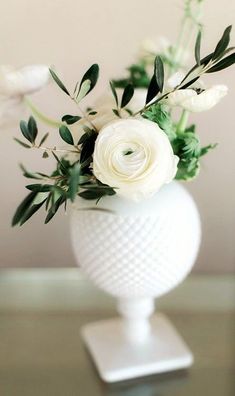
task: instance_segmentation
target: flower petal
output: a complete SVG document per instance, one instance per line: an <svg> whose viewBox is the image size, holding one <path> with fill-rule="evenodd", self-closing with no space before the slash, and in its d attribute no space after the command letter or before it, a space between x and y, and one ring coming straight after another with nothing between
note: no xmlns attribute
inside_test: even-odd
<svg viewBox="0 0 235 396"><path fill-rule="evenodd" d="M189 111L192 112L199 112L206 111L210 109L216 105L227 93L228 92L228 88L224 85L216 85L204 91L200 94L187 99L181 104L184 109Z"/></svg>

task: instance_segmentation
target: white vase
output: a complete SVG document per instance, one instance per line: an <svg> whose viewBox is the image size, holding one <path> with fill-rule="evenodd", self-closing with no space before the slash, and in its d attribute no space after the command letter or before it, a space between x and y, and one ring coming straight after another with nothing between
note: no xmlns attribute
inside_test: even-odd
<svg viewBox="0 0 235 396"><path fill-rule="evenodd" d="M190 195L183 186L175 181L163 187L152 199L137 203L116 196L102 198L98 205L93 201L78 199L72 213L71 222L72 244L78 264L95 285L118 299L118 310L122 318L100 322L86 326L83 332L84 339L95 361L102 378L108 382L187 367L192 363L192 355L183 341L166 318L159 313L149 321L149 317L154 312L154 299L176 287L189 273L195 261L200 242L200 220L196 205Z"/></svg>

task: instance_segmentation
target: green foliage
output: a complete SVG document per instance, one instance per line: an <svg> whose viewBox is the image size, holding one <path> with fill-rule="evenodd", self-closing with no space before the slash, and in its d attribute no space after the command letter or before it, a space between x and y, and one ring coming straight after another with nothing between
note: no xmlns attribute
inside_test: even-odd
<svg viewBox="0 0 235 396"><path fill-rule="evenodd" d="M158 125L167 135L170 141L173 141L176 137L176 127L173 122L171 117L165 106L161 104L157 104L157 105L152 106L147 110L143 113L143 117L158 124Z"/></svg>
<svg viewBox="0 0 235 396"><path fill-rule="evenodd" d="M68 196L73 203L75 199L78 191L79 189L79 183L81 168L80 163L75 163L74 166L69 169L68 191Z"/></svg>
<svg viewBox="0 0 235 396"><path fill-rule="evenodd" d="M59 133L61 137L66 143L70 145L74 145L74 142L73 137L69 129L64 125L62 125L59 129Z"/></svg>
<svg viewBox="0 0 235 396"><path fill-rule="evenodd" d="M97 137L97 133L94 130L87 128L85 133L80 139L77 145L81 145L80 162L82 167L88 168L90 164L92 161L92 157L94 150L95 142Z"/></svg>
<svg viewBox="0 0 235 396"><path fill-rule="evenodd" d="M112 111L116 116L120 118L120 114L118 110L116 109L112 109Z"/></svg>
<svg viewBox="0 0 235 396"><path fill-rule="evenodd" d="M218 72L233 65L235 62L235 52L227 56L228 52L234 51L234 47L228 48L230 41L230 35L232 26L228 26L225 30L221 38L217 44L214 51L201 59L200 58L201 35L199 34L196 39L195 50L196 65L193 66L186 75L180 84L180 89L186 89L191 85L204 73L211 73Z"/></svg>
<svg viewBox="0 0 235 396"><path fill-rule="evenodd" d="M75 97L76 97L76 101L78 102L86 96L95 86L98 80L99 74L99 68L98 64L93 64L86 72L82 78L78 91L78 92Z"/></svg>
<svg viewBox="0 0 235 396"><path fill-rule="evenodd" d="M22 146L22 147L26 148L30 148L32 147L19 139L14 137L14 140Z"/></svg>
<svg viewBox="0 0 235 396"><path fill-rule="evenodd" d="M128 74L127 78L121 79L113 80L114 86L117 88L125 88L127 84L131 83L132 84L134 88L148 88L150 81L150 79L145 67L146 66L142 63L138 63L140 64L134 64L127 68Z"/></svg>
<svg viewBox="0 0 235 396"><path fill-rule="evenodd" d="M67 94L69 97L70 95L70 94L66 87L65 86L56 74L52 69L49 69L49 71L53 79L63 92Z"/></svg>
<svg viewBox="0 0 235 396"><path fill-rule="evenodd" d="M27 123L26 121L20 121L20 129L22 133L22 134L30 143L34 144L38 133L37 125L35 120L31 115ZM20 143L19 141L17 142L21 144L22 144L22 142Z"/></svg>
<svg viewBox="0 0 235 396"><path fill-rule="evenodd" d="M200 58L201 44L201 29L198 33L195 45L195 59L198 66L200 66L201 62Z"/></svg>
<svg viewBox="0 0 235 396"><path fill-rule="evenodd" d="M123 108L128 105L128 104L132 98L134 94L134 88L132 84L127 84L125 88L124 89L121 101L121 108Z"/></svg>
<svg viewBox="0 0 235 396"><path fill-rule="evenodd" d="M207 72L208 73L212 73L220 71L231 66L235 63L235 53L234 53L223 59L214 66L210 68Z"/></svg>
<svg viewBox="0 0 235 396"><path fill-rule="evenodd" d="M200 141L196 131L195 125L192 125L187 128L184 133L177 134L177 127L172 120L171 116L169 112L164 105L158 104L151 107L143 113L144 118L148 119L158 124L159 127L165 132L169 139L171 143L174 152L179 158L178 169L176 177L177 180L190 180L194 178L198 175L200 168L200 159L203 155L207 154L210 150L216 147L216 145L209 145L205 147L201 147Z"/></svg>
<svg viewBox="0 0 235 396"><path fill-rule="evenodd" d="M232 28L232 27L230 24L225 30L221 38L216 47L213 55L212 60L219 58L224 52L227 48L229 44L230 40L230 35Z"/></svg>
<svg viewBox="0 0 235 396"><path fill-rule="evenodd" d="M42 138L39 144L39 147L41 147L44 142L45 142L49 135L49 133L46 133Z"/></svg>
<svg viewBox="0 0 235 396"><path fill-rule="evenodd" d="M110 196L115 195L115 190L112 188L99 182L96 183L98 184L94 184L94 183L87 186L86 185L87 188L83 191L79 193L79 196L85 199L90 200L95 200L95 199L99 201L102 197L106 196Z"/></svg>
<svg viewBox="0 0 235 396"><path fill-rule="evenodd" d="M160 91L156 78L155 74L154 74L150 82L147 92L146 100L145 104L147 105L149 103L157 96Z"/></svg>
<svg viewBox="0 0 235 396"><path fill-rule="evenodd" d="M66 124L71 125L77 122L81 119L81 117L76 115L77 116L69 115L65 115L62 117L62 121L68 123Z"/></svg>
<svg viewBox="0 0 235 396"><path fill-rule="evenodd" d="M115 86L113 81L111 81L109 82L112 93L117 107L118 107L118 96L116 91Z"/></svg>
<svg viewBox="0 0 235 396"><path fill-rule="evenodd" d="M179 157L178 170L176 176L176 180L185 180L189 181L197 176L200 170L200 158L204 155L210 150L216 147L216 145L209 145L205 147L201 147L200 141L198 136L195 131L195 124L186 129L184 133L178 135L172 143L173 150L175 154Z"/></svg>
<svg viewBox="0 0 235 396"><path fill-rule="evenodd" d="M164 65L162 60L160 56L156 56L154 64L154 73L158 87L159 87L159 91L162 93L163 92L164 82Z"/></svg>
<svg viewBox="0 0 235 396"><path fill-rule="evenodd" d="M177 173L175 179L178 180L189 181L195 178L198 174L200 170L200 164L198 160L199 159L193 158L190 160L182 158L179 162L178 164L178 168Z"/></svg>
<svg viewBox="0 0 235 396"><path fill-rule="evenodd" d="M14 226L20 223L24 215L30 207L33 201L37 194L36 192L30 192L32 193L28 194L18 207L13 217L12 222L12 226Z"/></svg>

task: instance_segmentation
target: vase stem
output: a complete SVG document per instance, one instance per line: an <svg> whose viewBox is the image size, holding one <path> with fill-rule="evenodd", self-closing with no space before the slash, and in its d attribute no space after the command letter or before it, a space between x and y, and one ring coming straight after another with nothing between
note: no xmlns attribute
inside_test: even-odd
<svg viewBox="0 0 235 396"><path fill-rule="evenodd" d="M136 342L143 342L149 336L151 329L149 318L154 311L154 300L150 298L144 298L128 299L123 298L118 300L118 311L121 315L123 319L123 328L125 335L129 341Z"/></svg>

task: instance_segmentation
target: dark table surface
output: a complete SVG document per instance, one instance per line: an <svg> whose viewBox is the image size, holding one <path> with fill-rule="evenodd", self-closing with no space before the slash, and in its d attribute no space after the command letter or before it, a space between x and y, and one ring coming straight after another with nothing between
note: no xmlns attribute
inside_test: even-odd
<svg viewBox="0 0 235 396"><path fill-rule="evenodd" d="M49 305L40 310L40 300L36 309L31 309L29 303L25 310L17 305L17 298L20 298L19 286L15 295L16 303L16 309L0 309L0 396L7 396L118 396L235 396L235 317L233 311L212 310L182 311L178 309L167 309L163 310L170 318L194 353L195 363L188 371L182 371L148 377L126 382L109 385L104 383L100 380L80 337L80 329L83 324L102 318L107 318L116 315L112 307L107 307L100 311L66 306L58 310ZM44 286L44 294L47 286Z"/></svg>

